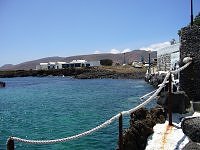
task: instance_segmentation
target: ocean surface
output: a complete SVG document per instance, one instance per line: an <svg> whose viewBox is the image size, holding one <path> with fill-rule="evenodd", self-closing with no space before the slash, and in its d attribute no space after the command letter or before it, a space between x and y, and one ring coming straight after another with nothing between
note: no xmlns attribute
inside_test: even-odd
<svg viewBox="0 0 200 150"><path fill-rule="evenodd" d="M44 77L40 78L36 77L22 77L20 78L0 78L0 81L6 82L6 88L0 88L0 150L6 150L6 141L9 136L14 136L29 139L56 139L71 136L85 131L95 127L120 112L126 110L130 109L141 103L139 97L155 89L143 80L128 80L100 79L80 80L64 77ZM35 145L16 142L15 143L16 150L95 150L114 150L117 148L118 134L118 122L116 121L107 127L85 137L64 143L43 145ZM123 129L129 126L129 116L123 118Z"/></svg>

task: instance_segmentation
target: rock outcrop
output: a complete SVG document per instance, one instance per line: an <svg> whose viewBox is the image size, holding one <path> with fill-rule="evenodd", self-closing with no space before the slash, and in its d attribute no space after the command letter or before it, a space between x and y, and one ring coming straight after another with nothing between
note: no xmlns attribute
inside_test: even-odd
<svg viewBox="0 0 200 150"><path fill-rule="evenodd" d="M172 95L172 112L177 113L181 113L181 114L186 112L186 109L190 107L190 102L188 97L184 91L176 91L178 92L173 92ZM161 92L159 97L157 103L162 106L166 109L168 109L168 99L169 97L167 92Z"/></svg>
<svg viewBox="0 0 200 150"><path fill-rule="evenodd" d="M144 150L146 146L148 136L152 134L153 132L153 128L156 123L164 123L166 118L166 115L164 111L161 107L156 107L149 110L145 109L147 108L142 108L136 111L131 115L130 126L129 128L125 130L123 137L123 146L124 150Z"/></svg>
<svg viewBox="0 0 200 150"><path fill-rule="evenodd" d="M111 70L110 68L98 67L97 68L93 68L89 69L88 70L74 76L77 79L89 79L100 78L104 78L121 79L143 79L145 75L145 69L134 69L131 67L127 68L119 67L111 67Z"/></svg>
<svg viewBox="0 0 200 150"><path fill-rule="evenodd" d="M182 129L184 134L190 138L193 142L197 142L200 143L200 117L193 117L191 118L186 118L182 121L181 126Z"/></svg>
<svg viewBox="0 0 200 150"><path fill-rule="evenodd" d="M88 67L82 68L72 68L57 70L26 70L6 71L0 71L0 78L11 77L25 77L30 76L37 77L50 76L48 75L55 76L69 76L78 79L89 79L104 78L123 79L140 79L144 78L146 70L145 68L141 69L137 69L130 66L128 67L116 67L113 66L109 67L92 67L86 68Z"/></svg>

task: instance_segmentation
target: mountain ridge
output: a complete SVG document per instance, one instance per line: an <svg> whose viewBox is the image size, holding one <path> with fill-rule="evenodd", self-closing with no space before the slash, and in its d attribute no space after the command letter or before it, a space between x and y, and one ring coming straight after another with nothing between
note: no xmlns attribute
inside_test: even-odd
<svg viewBox="0 0 200 150"><path fill-rule="evenodd" d="M18 64L17 65L7 64L1 67L0 66L0 70L26 70L35 69L37 64L41 63L50 62L60 61L69 62L73 60L78 60L83 59L87 61L95 61L105 59L112 59L114 63L117 63L122 64L124 60L124 53L113 54L111 53L100 53L102 54L97 54L81 55L65 57L60 57L58 56L41 58L36 60L29 61ZM126 63L130 63L134 61L141 61L142 56L144 59L144 61L148 62L149 52L145 50L133 50L133 51L125 53L125 59ZM156 51L152 51L151 54L151 59L156 58L157 53Z"/></svg>

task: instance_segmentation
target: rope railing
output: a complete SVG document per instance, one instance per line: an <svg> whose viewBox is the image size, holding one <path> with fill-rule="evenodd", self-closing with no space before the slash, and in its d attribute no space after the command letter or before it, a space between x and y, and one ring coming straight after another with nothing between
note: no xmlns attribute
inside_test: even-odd
<svg viewBox="0 0 200 150"><path fill-rule="evenodd" d="M167 81L167 80L169 77L170 73L167 73L167 74L163 82L153 95L150 96L147 100L135 107L127 111L123 111L122 113L123 115L127 115L132 113L137 110L143 107L150 102L159 94L163 87L165 87L165 85Z"/></svg>
<svg viewBox="0 0 200 150"><path fill-rule="evenodd" d="M120 115L120 113L116 115L111 118L100 125L94 128L79 134L72 136L64 138L52 140L29 140L16 137L10 137L11 139L16 141L21 142L32 144L50 144L57 143L66 142L72 140L77 139L92 133L101 129L107 126L113 122L114 122L114 120L118 119Z"/></svg>
<svg viewBox="0 0 200 150"><path fill-rule="evenodd" d="M120 116L129 115L133 113L135 111L143 107L153 100L160 92L163 88L167 82L168 79L171 73L174 74L175 74L183 70L191 64L191 58L186 64L177 70L173 71L169 71L166 75L165 78L160 86L157 90L151 92L152 95L146 100L142 103L135 107L129 110L125 111L123 111L112 117L108 120L92 129L89 130L79 134L71 136L64 138L52 140L29 140L17 137L12 137L8 138L7 143L7 149L13 149L8 147L10 142L13 148L14 146L14 141L22 142L30 144L47 144L60 143L69 141L77 139L90 134L99 130L106 127L112 123L116 120L119 119ZM147 94L150 95L150 93Z"/></svg>
<svg viewBox="0 0 200 150"><path fill-rule="evenodd" d="M184 58L185 61L184 61L186 64L180 68L176 69L178 70L171 71L172 74L176 74L188 67L192 62L192 58L188 57Z"/></svg>
<svg viewBox="0 0 200 150"><path fill-rule="evenodd" d="M142 100L146 97L147 97L153 93L157 91L155 90L151 92L144 95L145 96L140 97L141 101Z"/></svg>

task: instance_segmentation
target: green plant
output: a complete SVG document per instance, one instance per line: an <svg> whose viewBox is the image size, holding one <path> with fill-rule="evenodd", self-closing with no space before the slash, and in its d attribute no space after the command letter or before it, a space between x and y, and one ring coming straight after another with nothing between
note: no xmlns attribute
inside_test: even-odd
<svg viewBox="0 0 200 150"><path fill-rule="evenodd" d="M199 13L195 18L193 23L196 25L200 26L200 11Z"/></svg>
<svg viewBox="0 0 200 150"><path fill-rule="evenodd" d="M113 62L111 59L102 59L104 60L100 60L100 64L104 66L112 66Z"/></svg>

